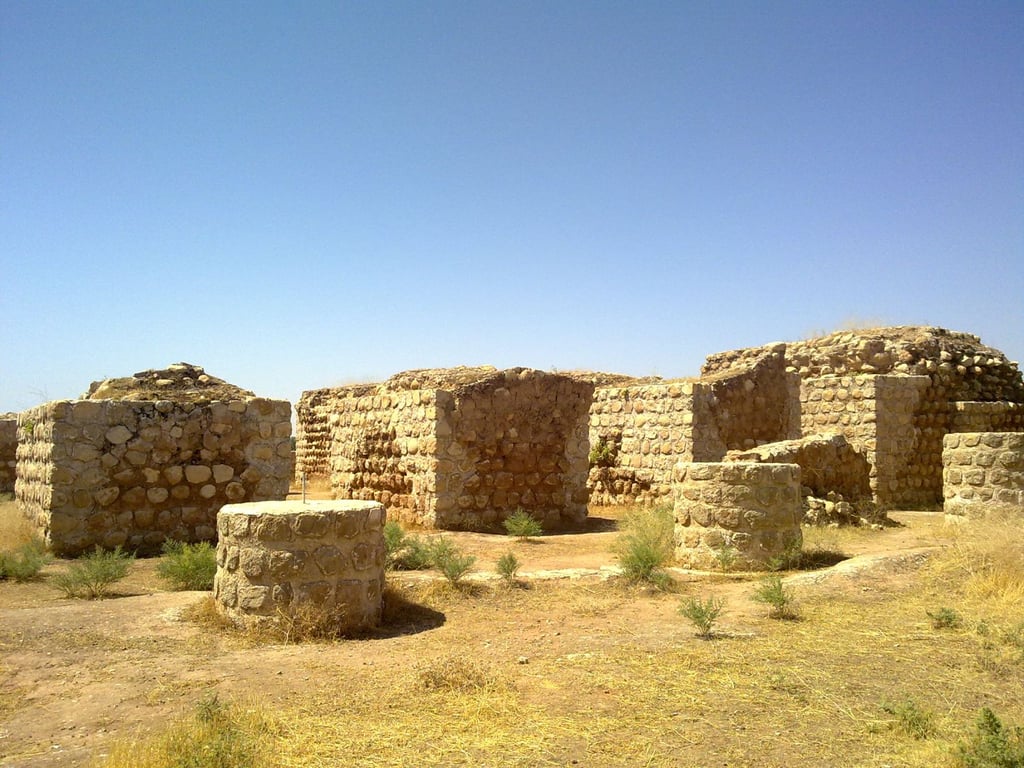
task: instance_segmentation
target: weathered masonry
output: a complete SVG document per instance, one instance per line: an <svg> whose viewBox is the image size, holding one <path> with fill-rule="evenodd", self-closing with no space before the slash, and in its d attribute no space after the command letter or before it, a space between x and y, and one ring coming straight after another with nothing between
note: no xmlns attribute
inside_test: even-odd
<svg viewBox="0 0 1024 768"><path fill-rule="evenodd" d="M1017 365L996 349L982 345L978 336L931 327L896 327L840 332L816 339L710 355L703 369L706 375L756 361L769 349L783 349L787 370L800 375L801 432L805 435L838 433L846 437L868 461L873 500L887 506L935 506L943 501L943 437L954 431L1021 431L1024 427L1024 383Z"/></svg>
<svg viewBox="0 0 1024 768"><path fill-rule="evenodd" d="M697 379L598 386L590 416L591 467L589 477L592 503L611 505L671 502L672 472L676 462L721 462L727 451L751 448L766 443L800 436L799 377L786 371L781 347L765 350L755 360Z"/></svg>
<svg viewBox="0 0 1024 768"><path fill-rule="evenodd" d="M18 423L16 500L57 555L77 555L96 546L112 548L118 545L144 553L157 552L166 539L188 542L216 539L216 514L223 504L286 498L292 474L290 403L246 395L226 400L203 400L204 389L178 390L164 377L160 392L167 400L91 399L52 402L20 413ZM164 373L194 372L203 370L183 365ZM235 395L244 391L234 388L220 392Z"/></svg>
<svg viewBox="0 0 1024 768"><path fill-rule="evenodd" d="M944 440L943 462L944 486L944 510L947 515L969 517L982 515L985 511L1008 512L1016 514L1024 514L1024 433L996 432L951 433Z"/></svg>
<svg viewBox="0 0 1024 768"><path fill-rule="evenodd" d="M381 383L304 392L297 406L297 469L311 484L329 487L332 497L378 501L386 506L389 516L411 525L444 529L490 529L520 507L551 529L580 524L587 515L588 417L594 384L568 376L529 369L459 368L405 372Z"/></svg>

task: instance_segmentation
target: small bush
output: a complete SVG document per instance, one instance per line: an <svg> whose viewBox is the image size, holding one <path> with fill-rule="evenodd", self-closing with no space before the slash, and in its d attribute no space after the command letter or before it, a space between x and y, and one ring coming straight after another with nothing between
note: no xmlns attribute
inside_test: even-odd
<svg viewBox="0 0 1024 768"><path fill-rule="evenodd" d="M523 540L542 535L543 528L541 523L520 508L518 509L504 521L504 526L508 534L517 538Z"/></svg>
<svg viewBox="0 0 1024 768"><path fill-rule="evenodd" d="M53 559L45 550L45 546L41 540L36 539L31 542L20 546L12 552L0 553L0 579L10 579L19 583L29 581L37 577L41 569Z"/></svg>
<svg viewBox="0 0 1024 768"><path fill-rule="evenodd" d="M600 437L589 453L589 465L592 467L603 467L607 468L615 466L617 459L619 448L616 440Z"/></svg>
<svg viewBox="0 0 1024 768"><path fill-rule="evenodd" d="M401 540L401 546L395 550L392 556L392 567L397 570L424 570L433 567L434 561L431 543L416 535L404 535Z"/></svg>
<svg viewBox="0 0 1024 768"><path fill-rule="evenodd" d="M665 507L633 509L624 519L624 530L615 543L614 548L623 571L624 576L631 582L645 582L658 583L656 575L664 565L670 561L673 555L674 543L674 517L671 510Z"/></svg>
<svg viewBox="0 0 1024 768"><path fill-rule="evenodd" d="M515 554L510 551L501 556L497 562L497 571L508 587L514 586L520 563Z"/></svg>
<svg viewBox="0 0 1024 768"><path fill-rule="evenodd" d="M395 521L388 521L383 528L383 534L385 546L385 565L386 569L391 570L395 568L398 560L402 551L406 545L406 535L400 525Z"/></svg>
<svg viewBox="0 0 1024 768"><path fill-rule="evenodd" d="M1024 727L1005 727L991 709L984 708L980 711L976 724L975 732L968 743L960 745L958 757L961 765L965 768L1021 768L1024 764Z"/></svg>
<svg viewBox="0 0 1024 768"><path fill-rule="evenodd" d="M883 702L881 706L882 711L894 716L896 719L893 727L918 740L926 739L935 734L934 714L921 708L914 700L909 698L904 701L895 703Z"/></svg>
<svg viewBox="0 0 1024 768"><path fill-rule="evenodd" d="M164 559L156 565L156 574L170 585L172 589L182 591L187 590L204 591L212 589L217 566L216 561L216 549L208 542L201 542L193 544L171 541L163 544Z"/></svg>
<svg viewBox="0 0 1024 768"><path fill-rule="evenodd" d="M714 633L713 626L721 614L724 608L724 601L711 597L704 601L695 597L689 597L679 608L680 613L692 622L696 628L698 636L705 639L711 639Z"/></svg>
<svg viewBox="0 0 1024 768"><path fill-rule="evenodd" d="M798 616L792 591L783 585L781 577L776 574L763 579L752 595L752 599L756 602L767 605L769 609L768 617L777 619L792 620Z"/></svg>
<svg viewBox="0 0 1024 768"><path fill-rule="evenodd" d="M731 571L736 565L739 558L737 551L734 547L726 545L715 550L714 556L719 565L720 569L724 573Z"/></svg>
<svg viewBox="0 0 1024 768"><path fill-rule="evenodd" d="M935 612L929 611L926 612L931 619L932 627L936 629L954 628L958 627L962 624L962 620L959 614L953 609L946 607L942 607Z"/></svg>
<svg viewBox="0 0 1024 768"><path fill-rule="evenodd" d="M106 551L97 546L94 552L71 563L68 571L53 578L53 584L69 598L97 599L108 595L110 586L125 577L134 559L134 555L123 552L119 546L111 551Z"/></svg>
<svg viewBox="0 0 1024 768"><path fill-rule="evenodd" d="M431 558L433 563L453 586L458 587L461 580L472 567L476 560L475 556L465 555L450 540L443 537L437 537L432 543L430 547Z"/></svg>

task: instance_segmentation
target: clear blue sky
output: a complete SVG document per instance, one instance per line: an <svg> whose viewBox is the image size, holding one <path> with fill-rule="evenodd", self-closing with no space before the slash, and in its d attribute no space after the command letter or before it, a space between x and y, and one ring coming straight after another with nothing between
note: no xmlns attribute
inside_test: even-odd
<svg viewBox="0 0 1024 768"><path fill-rule="evenodd" d="M360 380L378 380L407 368L481 364L686 376L712 352L801 337L853 321L939 325L972 333L1024 362L1024 3L1019 2L524 2L204 2L0 0L0 412L81 394L92 380L185 360L262 395L296 400L303 390Z"/></svg>

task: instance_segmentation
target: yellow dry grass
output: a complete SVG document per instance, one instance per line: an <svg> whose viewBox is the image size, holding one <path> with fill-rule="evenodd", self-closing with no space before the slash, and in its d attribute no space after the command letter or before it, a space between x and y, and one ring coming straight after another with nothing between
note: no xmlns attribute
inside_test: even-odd
<svg viewBox="0 0 1024 768"><path fill-rule="evenodd" d="M9 495L4 495L0 501L0 551L12 551L33 541L36 536L34 528Z"/></svg>

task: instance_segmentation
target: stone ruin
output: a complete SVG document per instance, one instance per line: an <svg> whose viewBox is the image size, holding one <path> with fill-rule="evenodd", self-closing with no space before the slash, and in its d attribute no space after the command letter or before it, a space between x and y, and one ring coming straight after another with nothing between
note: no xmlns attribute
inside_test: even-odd
<svg viewBox="0 0 1024 768"><path fill-rule="evenodd" d="M21 413L18 418L15 499L56 554L73 556L98 546L109 548L119 546L145 554L159 551L165 539L187 542L216 540L216 513L224 504L285 498L293 472L290 403L258 397L205 373L202 368L183 363L161 370L145 371L126 378L95 382L82 399L50 402Z"/></svg>
<svg viewBox="0 0 1024 768"><path fill-rule="evenodd" d="M1017 366L996 349L982 345L978 336L932 327L909 326L835 332L824 337L780 345L732 351L710 356L703 367L704 375L754 363L769 349L783 351L787 370L800 376L800 430L803 435L842 434L868 462L871 499L883 508L934 507L943 502L943 440L948 433L962 431L1024 431L1024 381Z"/></svg>
<svg viewBox="0 0 1024 768"><path fill-rule="evenodd" d="M297 469L313 487L328 488L334 498L378 501L386 506L391 517L410 525L431 528L481 530L496 529L507 516L521 508L551 530L580 524L587 515L588 417L594 384L566 375L521 368L500 371L490 367L405 371L380 384L357 385L304 392L297 405Z"/></svg>
<svg viewBox="0 0 1024 768"><path fill-rule="evenodd" d="M942 439L952 431L1024 431L1024 385L1016 365L972 335L928 327L901 327L840 332L812 340L731 351L709 356L698 379L663 380L598 373L549 374L481 368L406 372L383 383L304 392L298 406L298 470L334 497L381 500L405 522L426 527L489 529L520 506L553 528L582 519L587 503L603 505L673 503L676 463L750 462L799 465L805 508L816 519L860 521L861 510L937 506L943 499ZM520 399L514 382L523 375L530 380L529 394ZM576 421L586 408L584 437ZM583 469L586 483L571 475Z"/></svg>

